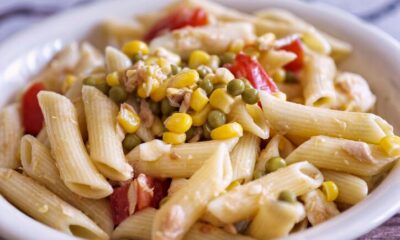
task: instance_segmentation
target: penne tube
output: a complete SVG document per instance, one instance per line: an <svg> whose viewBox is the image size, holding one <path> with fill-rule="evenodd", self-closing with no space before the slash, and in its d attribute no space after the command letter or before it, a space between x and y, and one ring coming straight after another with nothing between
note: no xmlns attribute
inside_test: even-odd
<svg viewBox="0 0 400 240"><path fill-rule="evenodd" d="M226 144L221 144L212 156L206 160L200 169L194 173L185 186L176 192L156 213L152 227L152 239L156 240L161 239L165 240L170 239L182 239L186 233L190 228L205 212L209 201L220 194L232 182L232 168L228 150Z"/></svg>
<svg viewBox="0 0 400 240"><path fill-rule="evenodd" d="M301 220L305 218L305 210L303 205L299 202L295 203L290 203L279 201L274 200L266 199L261 205L256 215L247 230L247 234L257 239L273 239L282 237L287 236L296 223L300 222Z"/></svg>
<svg viewBox="0 0 400 240"><path fill-rule="evenodd" d="M267 197L276 198L282 190L289 190L293 192L297 195L301 195L319 187L322 183L323 177L319 170L309 163L307 162L302 162L300 163L293 164L266 175L258 179L243 185L241 185L211 201L208 206L208 211L221 221L227 223L232 223L252 217L254 217L259 206L259 200L262 195L267 195Z"/></svg>
<svg viewBox="0 0 400 240"><path fill-rule="evenodd" d="M126 162L122 144L122 140L117 131L117 120L116 120L119 109L115 103L101 92L94 87L84 86L82 90L83 100L89 136L90 152L90 156L96 167L103 175L112 180L119 181L124 181L132 178L132 167Z"/></svg>
<svg viewBox="0 0 400 240"><path fill-rule="evenodd" d="M321 55L317 54L309 54L305 61L304 72L302 76L301 80L303 87L303 93L305 100L305 105L319 107L330 107L335 105L336 98L336 94L334 86L334 77L336 73L336 68L335 64L332 59L326 56Z"/></svg>
<svg viewBox="0 0 400 240"><path fill-rule="evenodd" d="M106 68L109 73L116 71L122 71L126 69L132 65L132 63L130 59L124 53L117 49L110 46L106 48L105 52L105 56Z"/></svg>
<svg viewBox="0 0 400 240"><path fill-rule="evenodd" d="M264 116L263 117L262 109L255 105L247 105L242 101L239 98L232 107L230 112L228 116L229 121L240 123L244 130L253 134L263 139L268 139L270 130L268 126Z"/></svg>
<svg viewBox="0 0 400 240"><path fill-rule="evenodd" d="M155 161L145 161L140 158L140 145L129 152L127 156L128 162L133 166L136 173L143 173L150 176L157 177L162 177L185 178L192 176L203 164L205 160L209 158L218 148L222 144L226 144L229 152L231 151L238 141L238 138L234 138L227 140L219 140L205 141L193 143L188 143L172 146L171 151L162 155L162 156Z"/></svg>
<svg viewBox="0 0 400 240"><path fill-rule="evenodd" d="M45 121L48 136L50 141L52 153L56 160L56 163L60 171L61 178L67 187L73 192L81 196L95 199L104 198L112 193L112 187L97 170L89 157L78 128L76 111L71 102L65 97L56 93L44 91L38 94L39 103L43 113Z"/></svg>
<svg viewBox="0 0 400 240"><path fill-rule="evenodd" d="M361 178L345 173L338 172L329 170L321 170L325 181L332 181L337 185L339 192L337 199L335 201L352 205L354 205L366 198L368 194L368 186L366 182Z"/></svg>
<svg viewBox="0 0 400 240"><path fill-rule="evenodd" d="M304 203L307 217L310 223L314 226L326 221L332 218L340 213L336 206L334 202L328 202L322 192L318 188L305 194L301 196L301 199Z"/></svg>
<svg viewBox="0 0 400 240"><path fill-rule="evenodd" d="M153 208L147 208L131 216L122 222L114 231L111 239L115 240L119 240L127 238L130 239L143 240L147 240L151 239L151 231L153 220L157 210ZM236 240L249 240L254 239L249 237L237 234L231 234L222 230L222 229L216 227L208 224L197 222L190 229L183 239L186 240L223 240L227 239Z"/></svg>
<svg viewBox="0 0 400 240"><path fill-rule="evenodd" d="M270 141L267 145L261 152L257 160L255 170L264 171L265 171L265 167L267 163L271 158L276 157L282 157L283 159L287 157L294 149L294 147L292 143L287 139L284 136L277 134Z"/></svg>
<svg viewBox="0 0 400 240"><path fill-rule="evenodd" d="M331 51L330 55L335 61L339 61L344 59L350 55L353 50L353 47L349 43L336 38L330 35L323 33L322 34L323 36L328 42L331 47L332 51Z"/></svg>
<svg viewBox="0 0 400 240"><path fill-rule="evenodd" d="M84 214L59 198L54 194L30 178L23 175L13 170L9 169L0 168L0 193L9 201L24 212L35 219L51 227L73 236L81 238L100 239L108 239L108 235L102 230L91 220Z"/></svg>
<svg viewBox="0 0 400 240"><path fill-rule="evenodd" d="M393 135L393 127L380 117L376 115L368 113L346 112L335 110L317 108L283 101L263 92L260 92L261 101L263 108L264 114L271 127L280 133L298 136L307 137L318 135L324 135L334 137L340 137L348 139L363 141L378 144L382 138L388 135Z"/></svg>
<svg viewBox="0 0 400 240"><path fill-rule="evenodd" d="M87 76L93 72L93 70L99 67L103 67L104 65L104 60L102 55L101 54L94 46L87 42L83 42L81 45L80 50L80 57L75 67L74 72L79 78L82 78Z"/></svg>
<svg viewBox="0 0 400 240"><path fill-rule="evenodd" d="M122 47L124 43L125 43L133 39L142 39L144 32L144 26L136 21L132 19L109 18L102 22L100 27L104 32L105 37L107 41L105 45L110 45L116 47ZM159 16L157 13L157 19Z"/></svg>
<svg viewBox="0 0 400 240"><path fill-rule="evenodd" d="M388 156L379 145L366 144L364 142L348 140L323 136L316 136L305 142L296 149L286 158L286 162L289 164L306 160L319 168L333 170L361 176L370 176L378 174L386 170L388 165L389 164L398 158Z"/></svg>
<svg viewBox="0 0 400 240"><path fill-rule="evenodd" d="M260 151L260 138L250 133L245 132L231 152L230 157L232 162L233 176L233 180L243 180L246 182L250 181L252 178L256 160Z"/></svg>
<svg viewBox="0 0 400 240"><path fill-rule="evenodd" d="M59 171L55 165L55 161L52 157L47 147L41 143L34 137L26 134L21 141L21 162L25 173L30 177L47 188L62 199L83 212L96 223L109 235L110 235L114 227L112 220L110 206L107 199L94 200L80 197L68 189L60 178Z"/></svg>
<svg viewBox="0 0 400 240"><path fill-rule="evenodd" d="M283 50L274 50L272 49L261 53L260 57L259 58L259 62L267 72L269 75L273 75L276 71L292 61L297 58L296 54Z"/></svg>
<svg viewBox="0 0 400 240"><path fill-rule="evenodd" d="M6 168L15 169L20 166L19 149L20 140L24 131L20 114L19 104L13 104L6 107L0 111L0 168Z"/></svg>

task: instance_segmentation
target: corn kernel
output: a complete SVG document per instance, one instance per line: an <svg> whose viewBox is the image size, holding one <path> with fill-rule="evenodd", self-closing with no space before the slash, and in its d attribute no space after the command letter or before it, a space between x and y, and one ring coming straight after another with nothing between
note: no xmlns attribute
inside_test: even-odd
<svg viewBox="0 0 400 240"><path fill-rule="evenodd" d="M196 83L199 79L199 75L197 71L195 70L189 69L191 70L185 70L172 77L169 87L177 88L181 88L188 87Z"/></svg>
<svg viewBox="0 0 400 240"><path fill-rule="evenodd" d="M172 132L179 133L184 133L189 130L192 125L192 119L190 115L185 113L175 113L166 119L164 123L167 129Z"/></svg>
<svg viewBox="0 0 400 240"><path fill-rule="evenodd" d="M232 138L237 137L241 137L243 134L243 130L242 126L238 123L234 122L226 124L212 130L211 133L211 138L215 140L220 140Z"/></svg>
<svg viewBox="0 0 400 240"><path fill-rule="evenodd" d="M216 108L227 114L230 112L232 104L234 103L234 99L227 93L225 89L219 88L215 90L214 90L211 95L209 100L212 107Z"/></svg>
<svg viewBox="0 0 400 240"><path fill-rule="evenodd" d="M146 89L145 91L144 84L143 84L139 85L139 86L137 90L137 95L141 98L146 98L147 96Z"/></svg>
<svg viewBox="0 0 400 240"><path fill-rule="evenodd" d="M213 80L213 84L221 83L225 83L226 84L232 80L235 79L234 75L226 68L222 68L224 67L216 69L215 73L215 77L211 80Z"/></svg>
<svg viewBox="0 0 400 240"><path fill-rule="evenodd" d="M195 126L200 126L204 125L207 120L208 113L211 111L211 107L208 103L201 111L191 114L192 120L192 125Z"/></svg>
<svg viewBox="0 0 400 240"><path fill-rule="evenodd" d="M143 42L138 40L135 40L124 44L122 48L122 50L125 54L131 58L138 54L140 54L145 55L149 53L149 49L146 43Z"/></svg>
<svg viewBox="0 0 400 240"><path fill-rule="evenodd" d="M274 81L274 82L279 83L283 83L285 81L286 71L281 68L280 68L276 71L275 72L272 77Z"/></svg>
<svg viewBox="0 0 400 240"><path fill-rule="evenodd" d="M117 120L120 125L124 130L125 132L130 133L134 133L138 130L140 126L140 121L141 123L139 116L131 110L123 105L121 108L119 113L117 117Z"/></svg>
<svg viewBox="0 0 400 240"><path fill-rule="evenodd" d="M400 156L400 137L396 136L386 136L380 141L380 145L389 156L394 157Z"/></svg>
<svg viewBox="0 0 400 240"><path fill-rule="evenodd" d="M168 144L172 144L175 145L184 143L186 139L186 134L184 133L178 133L168 132L164 132L163 135L163 141Z"/></svg>
<svg viewBox="0 0 400 240"><path fill-rule="evenodd" d="M240 182L236 180L237 181L233 181L226 189L228 191L230 191L239 186L240 186Z"/></svg>
<svg viewBox="0 0 400 240"><path fill-rule="evenodd" d="M67 92L77 79L76 76L75 76L71 74L67 74L65 78L63 83L62 90L64 93Z"/></svg>
<svg viewBox="0 0 400 240"><path fill-rule="evenodd" d="M151 99L155 102L159 102L165 98L166 96L166 91L169 84L169 81L167 80L165 80L156 88L152 91L150 95Z"/></svg>
<svg viewBox="0 0 400 240"><path fill-rule="evenodd" d="M119 79L118 72L114 72L107 74L106 79L107 84L112 87L112 86L116 86L120 85Z"/></svg>
<svg viewBox="0 0 400 240"><path fill-rule="evenodd" d="M327 201L330 202L334 201L337 199L339 192L337 185L334 182L330 181L326 181L322 183L322 190L324 194Z"/></svg>
<svg viewBox="0 0 400 240"><path fill-rule="evenodd" d="M230 44L229 49L229 51L234 53L238 53L242 51L244 46L244 41L240 39L238 39L234 41Z"/></svg>
<svg viewBox="0 0 400 240"><path fill-rule="evenodd" d="M196 111L198 112L199 111L203 109L207 104L209 100L205 91L201 88L197 88L193 93L191 97L190 103L190 107Z"/></svg>
<svg viewBox="0 0 400 240"><path fill-rule="evenodd" d="M210 59L210 55L204 51L200 50L195 50L197 51L193 51L190 56L189 59L188 63L190 68L195 69L199 66L202 65L206 65L208 64Z"/></svg>

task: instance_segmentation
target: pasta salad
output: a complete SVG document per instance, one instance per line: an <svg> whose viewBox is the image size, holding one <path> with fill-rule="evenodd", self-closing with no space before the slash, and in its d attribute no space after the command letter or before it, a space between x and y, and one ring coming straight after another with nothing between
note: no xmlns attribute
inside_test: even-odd
<svg viewBox="0 0 400 240"><path fill-rule="evenodd" d="M389 123L373 112L376 98L365 79L357 73L339 71L337 64L352 52L351 45L323 32L286 10L270 8L247 14L204 0L181 0L159 12L136 16L133 21L106 20L99 29L108 46L97 47L87 42L74 42L66 45L22 91L19 97L0 111L0 194L27 215L57 230L76 237L88 239L141 239L145 240L204 239L276 239L318 225L340 214L366 198L386 175L400 156L400 140Z"/></svg>

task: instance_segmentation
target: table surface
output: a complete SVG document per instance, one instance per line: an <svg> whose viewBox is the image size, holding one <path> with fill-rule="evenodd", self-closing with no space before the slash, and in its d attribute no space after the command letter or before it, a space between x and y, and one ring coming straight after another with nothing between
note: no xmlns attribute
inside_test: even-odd
<svg viewBox="0 0 400 240"><path fill-rule="evenodd" d="M4 0L0 0L0 41L5 39L15 32L27 27L31 24L39 21L49 16L65 9L95 1L93 0ZM400 27L397 26L400 21L400 0L304 0L310 2L322 2L336 6L352 13L384 30L396 38L400 40ZM400 214L398 214L377 228L360 238L361 240L378 239L400 239Z"/></svg>

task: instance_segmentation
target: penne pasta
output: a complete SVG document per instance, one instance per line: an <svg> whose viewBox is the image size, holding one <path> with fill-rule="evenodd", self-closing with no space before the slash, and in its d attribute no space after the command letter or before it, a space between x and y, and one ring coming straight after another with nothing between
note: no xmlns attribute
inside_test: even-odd
<svg viewBox="0 0 400 240"><path fill-rule="evenodd" d="M321 170L325 181L330 181L334 182L337 186L339 191L339 195L335 201L352 205L356 204L366 198L368 194L368 186L366 182L361 178L345 173L338 172L329 170Z"/></svg>
<svg viewBox="0 0 400 240"><path fill-rule="evenodd" d="M87 122L89 136L90 150L90 156L96 167L103 175L112 180L123 181L132 178L132 167L126 162L122 144L122 140L119 136L117 130L117 116L119 109L115 103L101 92L94 87L84 86L82 90L82 94Z"/></svg>
<svg viewBox="0 0 400 240"><path fill-rule="evenodd" d="M0 113L0 168L6 168L15 169L20 166L19 149L20 140L24 131L20 114L19 105L17 104L13 104L4 108Z"/></svg>
<svg viewBox="0 0 400 240"><path fill-rule="evenodd" d="M334 202L328 202L322 192L318 188L305 194L301 196L301 199L304 203L307 217L310 223L314 226L326 221L332 218L340 213L337 208Z"/></svg>
<svg viewBox="0 0 400 240"><path fill-rule="evenodd" d="M272 49L261 53L259 60L260 63L267 72L269 75L273 75L276 71L292 61L298 57L294 53L283 50L274 50Z"/></svg>
<svg viewBox="0 0 400 240"><path fill-rule="evenodd" d="M109 18L102 23L100 27L104 32L107 44L116 47L122 47L124 43L128 42L129 40L136 39L141 39L144 33L144 29L142 25L137 22L130 19L124 20L119 19L115 18Z"/></svg>
<svg viewBox="0 0 400 240"><path fill-rule="evenodd" d="M361 176L370 176L375 175L387 169L387 165L394 161L397 157L391 157L387 155L379 145L367 144L363 142L342 139L323 136L316 136L305 142L296 149L286 158L286 162L289 164L306 160L308 161L317 167L332 170L344 172Z"/></svg>
<svg viewBox="0 0 400 240"><path fill-rule="evenodd" d="M70 191L61 180L55 161L52 157L47 147L41 143L34 137L26 134L21 141L21 162L25 173L30 177L47 188L62 199L83 212L96 223L110 236L114 226L112 221L110 205L107 199L95 200L83 198Z"/></svg>
<svg viewBox="0 0 400 240"><path fill-rule="evenodd" d="M238 142L231 152L230 157L232 162L233 176L233 180L243 180L246 182L250 181L252 178L256 160L260 151L260 138L250 133L244 133L244 135L240 138Z"/></svg>
<svg viewBox="0 0 400 240"><path fill-rule="evenodd" d="M81 212L59 198L54 194L33 180L13 170L9 169L0 168L0 193L13 204L30 216L45 224L50 226L63 232L77 237L86 238L108 239L108 235L102 230L91 220Z"/></svg>
<svg viewBox="0 0 400 240"><path fill-rule="evenodd" d="M282 237L287 236L296 223L300 222L301 220L305 218L305 210L303 205L299 202L295 203L289 203L266 199L261 205L256 215L248 228L246 232L251 236L257 239L273 239Z"/></svg>
<svg viewBox="0 0 400 240"><path fill-rule="evenodd" d="M61 178L67 187L73 192L84 197L97 199L105 197L112 193L112 189L110 185L103 176L99 174L88 155L77 125L77 118L75 109L71 102L66 98L58 94L46 91L42 91L38 96L40 106L44 116L46 127L51 146L52 153L56 160L60 172Z"/></svg>
<svg viewBox="0 0 400 240"><path fill-rule="evenodd" d="M152 239L156 240L159 239L182 239L185 234L190 228L205 212L209 201L213 198L218 195L229 185L232 180L232 168L227 147L225 144L221 144L212 156L206 160L202 167L191 177L186 185L175 193L171 197L165 204L161 206L160 210L156 213L152 227Z"/></svg>
<svg viewBox="0 0 400 240"><path fill-rule="evenodd" d="M251 182L237 187L211 201L208 206L208 211L221 221L227 223L232 223L252 217L254 217L258 208L261 195L266 195L275 199L282 190L289 190L293 192L297 195L301 195L319 187L322 183L323 179L322 175L319 170L309 163L307 162L300 162L280 169L275 172L271 173Z"/></svg>
<svg viewBox="0 0 400 240"><path fill-rule="evenodd" d="M303 93L305 100L305 105L319 107L329 107L334 106L336 99L336 95L334 85L334 77L336 73L336 68L335 64L332 59L326 56L315 54L309 54L307 60L305 61L304 72L301 82L303 86Z"/></svg>
<svg viewBox="0 0 400 240"><path fill-rule="evenodd" d="M382 138L388 135L393 135L393 127L380 117L376 115L368 113L345 112L336 110L324 109L301 105L280 100L270 95L261 92L260 95L263 108L264 114L271 127L280 133L288 134L297 136L308 137L319 135L325 135L333 137L340 137L348 139L364 141L368 143L379 143Z"/></svg>
<svg viewBox="0 0 400 240"><path fill-rule="evenodd" d="M227 140L219 140L207 141L192 143L187 143L179 145L174 145L169 153L164 154L155 161L143 161L140 157L140 148L137 147L127 154L128 161L134 168L135 172L142 173L155 177L163 177L186 178L191 176L203 165L204 161L210 157L222 144L227 145L229 153L238 142L238 138L234 138Z"/></svg>
<svg viewBox="0 0 400 240"><path fill-rule="evenodd" d="M105 56L106 68L109 73L116 71L121 71L126 69L132 65L132 63L130 59L124 53L117 49L113 47L107 47L105 51Z"/></svg>

